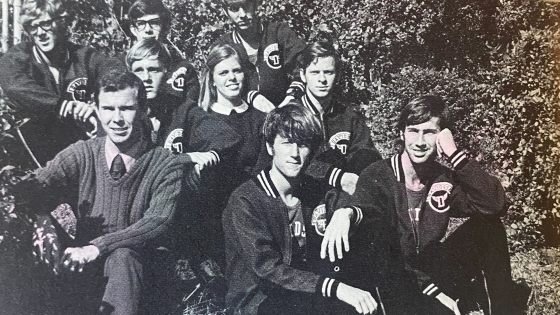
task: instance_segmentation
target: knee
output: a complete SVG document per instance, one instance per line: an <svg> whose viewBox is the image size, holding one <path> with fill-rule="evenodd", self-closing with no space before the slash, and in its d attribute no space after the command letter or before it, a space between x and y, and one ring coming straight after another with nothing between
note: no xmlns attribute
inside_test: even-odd
<svg viewBox="0 0 560 315"><path fill-rule="evenodd" d="M127 248L118 248L108 255L107 259L105 263L105 275L108 276L112 271L124 268L129 269L131 268L141 270L142 266L142 262L139 253L131 249Z"/></svg>

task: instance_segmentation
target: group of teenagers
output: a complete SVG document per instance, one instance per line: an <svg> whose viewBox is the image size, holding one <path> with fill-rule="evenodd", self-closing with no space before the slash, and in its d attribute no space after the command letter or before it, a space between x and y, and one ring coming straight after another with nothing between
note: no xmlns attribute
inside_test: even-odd
<svg viewBox="0 0 560 315"><path fill-rule="evenodd" d="M158 291L166 287L157 271L164 268L159 257L185 253L193 266L211 260L221 268L225 282L225 309L232 314L463 314L481 308L486 315L518 314L505 232L499 217L506 211L506 196L499 180L485 172L475 160L457 148L453 135L449 109L441 97L432 94L414 98L403 106L396 123L402 152L383 160L374 146L364 116L347 105L336 88L342 65L330 39L323 37L307 44L284 23L267 22L256 17L260 0L216 0L231 22L233 29L218 39L207 54L205 70L199 75L167 39L172 15L160 0L137 0L129 9L130 32L136 41L125 56L107 57L90 48L68 42L70 19L61 0L25 0L20 21L32 40L13 47L0 59L0 84L17 116L28 119L17 131L30 159L40 166L31 178L14 187L17 207L37 214L34 255L56 275L57 287L73 282L65 304L58 307L61 314L145 314L157 302ZM76 219L76 235L68 235L49 213L62 204L69 204ZM448 234L450 217L468 217L467 221ZM99 299L91 298L91 291L100 290ZM439 155L447 166L435 161Z"/></svg>

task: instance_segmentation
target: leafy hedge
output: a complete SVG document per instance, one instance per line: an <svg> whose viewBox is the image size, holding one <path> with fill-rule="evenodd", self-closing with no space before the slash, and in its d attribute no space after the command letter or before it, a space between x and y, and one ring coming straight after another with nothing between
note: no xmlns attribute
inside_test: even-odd
<svg viewBox="0 0 560 315"><path fill-rule="evenodd" d="M511 201L505 221L513 250L548 242L558 246L560 231L560 105L558 50L560 46L560 6L536 0L474 0L470 1L444 0L354 0L332 1L306 0L263 0L260 14L267 19L288 22L303 39L311 40L318 30L330 30L336 38L337 47L345 64L345 75L342 81L346 94L366 115L376 145L386 157L394 151L395 117L402 105L415 96L427 93L436 93L447 99L456 119L456 130L461 146L471 153L490 172L500 178ZM164 0L175 17L169 38L200 70L211 43L231 27L222 12L217 0ZM123 15L132 1L121 0L109 1L113 9L108 11L104 1L68 0L78 19L74 35L75 40L112 52L125 50L129 43L123 32L127 25Z"/></svg>

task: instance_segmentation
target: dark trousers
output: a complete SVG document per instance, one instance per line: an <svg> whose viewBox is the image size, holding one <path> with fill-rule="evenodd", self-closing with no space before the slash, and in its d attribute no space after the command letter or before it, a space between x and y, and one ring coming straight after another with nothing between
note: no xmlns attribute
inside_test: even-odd
<svg viewBox="0 0 560 315"><path fill-rule="evenodd" d="M508 307L508 292L511 292L512 285L510 261L505 230L498 217L479 217L471 217L449 236L445 241L432 244L423 249L418 256L417 268L428 274L444 293L454 299L459 299L460 305L475 304L481 305L486 314L512 314ZM441 304L435 299L422 296L420 300L420 307L425 309L424 314L452 314L445 308L440 308Z"/></svg>
<svg viewBox="0 0 560 315"><path fill-rule="evenodd" d="M259 306L257 315L290 315L295 314L318 315L343 315L358 314L353 307L335 298L327 299L319 295L279 289L274 292L267 292L268 296Z"/></svg>

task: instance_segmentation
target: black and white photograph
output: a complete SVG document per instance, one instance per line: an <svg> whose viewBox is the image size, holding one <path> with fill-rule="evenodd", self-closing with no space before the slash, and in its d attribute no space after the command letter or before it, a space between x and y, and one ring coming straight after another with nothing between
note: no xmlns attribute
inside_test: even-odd
<svg viewBox="0 0 560 315"><path fill-rule="evenodd" d="M0 0L0 315L483 315L555 315L560 313L560 0Z"/></svg>

